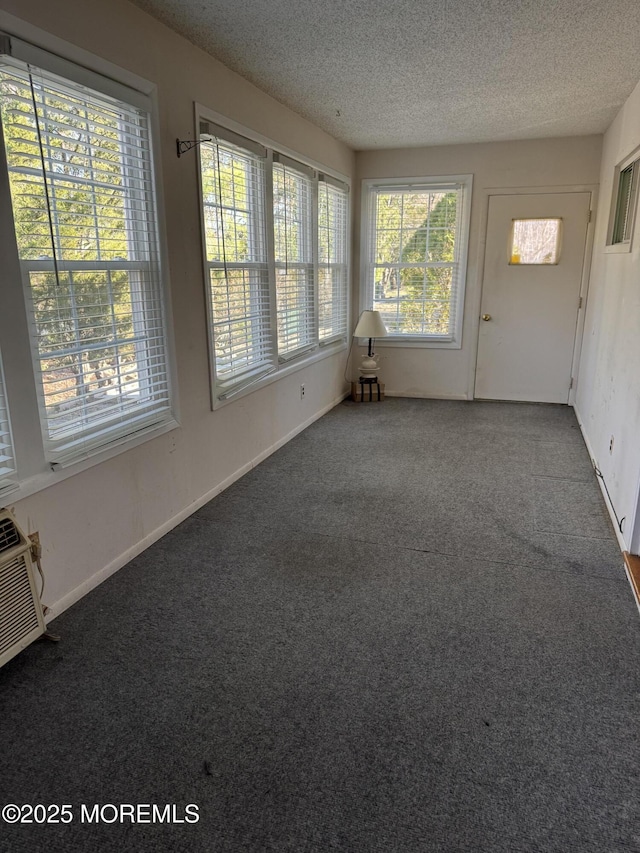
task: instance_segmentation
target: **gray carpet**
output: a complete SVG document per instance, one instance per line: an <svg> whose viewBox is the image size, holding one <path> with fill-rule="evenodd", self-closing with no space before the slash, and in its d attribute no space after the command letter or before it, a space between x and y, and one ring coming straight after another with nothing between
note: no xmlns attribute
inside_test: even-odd
<svg viewBox="0 0 640 853"><path fill-rule="evenodd" d="M341 404L56 620L61 644L36 643L0 671L0 803L72 804L74 819L69 825L0 826L1 851L223 851L497 853L607 853L640 851L640 618L622 567L622 560L572 411L566 407L389 399L381 404ZM200 821L194 824L82 824L81 804L176 804L181 818L186 804L198 804Z"/></svg>

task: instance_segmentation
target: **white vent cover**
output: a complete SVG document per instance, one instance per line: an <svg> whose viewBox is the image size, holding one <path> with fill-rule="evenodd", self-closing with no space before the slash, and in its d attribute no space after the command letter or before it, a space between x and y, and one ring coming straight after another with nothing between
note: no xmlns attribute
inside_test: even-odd
<svg viewBox="0 0 640 853"><path fill-rule="evenodd" d="M0 667L45 632L45 627L41 604L36 590L31 559L31 542L18 526L10 512L0 509Z"/></svg>

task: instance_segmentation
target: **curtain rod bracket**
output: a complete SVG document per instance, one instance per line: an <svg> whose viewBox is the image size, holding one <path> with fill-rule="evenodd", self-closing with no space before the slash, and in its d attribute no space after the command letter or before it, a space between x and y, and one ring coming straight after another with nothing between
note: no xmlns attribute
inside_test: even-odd
<svg viewBox="0 0 640 853"><path fill-rule="evenodd" d="M196 146L200 145L203 140L180 140L178 137L176 140L176 145L177 157L180 158L182 154L186 153Z"/></svg>

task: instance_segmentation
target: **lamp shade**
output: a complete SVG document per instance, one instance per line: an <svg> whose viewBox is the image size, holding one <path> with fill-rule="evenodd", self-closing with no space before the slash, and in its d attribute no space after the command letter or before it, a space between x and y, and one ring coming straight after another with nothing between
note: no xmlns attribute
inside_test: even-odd
<svg viewBox="0 0 640 853"><path fill-rule="evenodd" d="M364 310L361 314L352 337L371 338L377 338L387 336L387 331L379 312L375 310Z"/></svg>

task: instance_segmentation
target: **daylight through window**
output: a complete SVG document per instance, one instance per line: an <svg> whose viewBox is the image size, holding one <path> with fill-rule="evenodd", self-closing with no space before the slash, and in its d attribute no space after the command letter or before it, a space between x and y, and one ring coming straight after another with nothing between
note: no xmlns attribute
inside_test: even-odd
<svg viewBox="0 0 640 853"><path fill-rule="evenodd" d="M561 230L562 220L557 218L519 219L513 220L510 246L509 251L509 264L514 265L553 265L559 262Z"/></svg>
<svg viewBox="0 0 640 853"><path fill-rule="evenodd" d="M452 343L459 342L468 233L468 200L471 184L470 179L447 183L418 182L407 185L388 186L384 183L365 185L365 220L368 230L364 268L366 277L365 306L379 311L391 337Z"/></svg>
<svg viewBox="0 0 640 853"><path fill-rule="evenodd" d="M171 419L170 397L148 111L7 57L0 61L0 102L16 238L24 287L45 454L49 462L67 464L132 435Z"/></svg>
<svg viewBox="0 0 640 853"><path fill-rule="evenodd" d="M204 120L201 124L200 158L203 218L214 401L224 401L268 375L328 344L346 342L348 291L348 186L280 153Z"/></svg>

